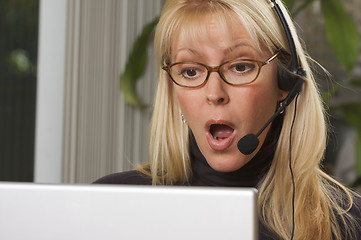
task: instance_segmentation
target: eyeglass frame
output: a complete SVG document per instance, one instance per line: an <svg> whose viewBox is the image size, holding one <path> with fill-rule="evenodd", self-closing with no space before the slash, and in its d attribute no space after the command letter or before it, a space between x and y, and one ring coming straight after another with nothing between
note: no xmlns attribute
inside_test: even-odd
<svg viewBox="0 0 361 240"><path fill-rule="evenodd" d="M172 81L173 82L177 85L181 87L190 88L202 88L207 82L209 78L210 73L215 72L217 72L220 76L223 81L230 85L235 86L240 86L250 84L254 82L258 77L260 73L262 67L268 64L276 58L280 52L280 50L278 50L275 54L265 61L261 61L249 59L245 59L239 58L228 61L222 63L218 66L209 66L201 63L193 62L178 62L168 65L160 67L167 72ZM257 64L259 68L258 67L258 72L255 77L252 81L246 83L234 84L227 81L223 75L219 70L225 64L237 61L241 61L240 60L253 62ZM200 65L206 68L207 70L207 75L204 81L200 84L196 86L188 86L177 83L173 78L170 72L171 67L179 64L193 64Z"/></svg>

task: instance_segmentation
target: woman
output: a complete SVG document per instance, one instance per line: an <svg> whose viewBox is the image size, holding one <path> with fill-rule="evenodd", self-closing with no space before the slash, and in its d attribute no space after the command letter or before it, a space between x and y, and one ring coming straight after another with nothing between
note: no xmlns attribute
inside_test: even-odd
<svg viewBox="0 0 361 240"><path fill-rule="evenodd" d="M360 220L360 198L323 172L320 167L326 144L326 126L323 108L314 78L289 16L285 14L292 33L301 66L307 72L299 97L258 136L259 146L248 155L240 153L237 147L238 140L250 133L258 132L279 107L281 102L287 97L290 90L279 86L280 81L287 82L292 76L286 70L292 56L284 30L270 0L170 0L165 3L155 34L155 47L160 74L150 134L150 163L135 171L114 174L100 179L97 183L193 185L257 187L259 191L258 205L260 222L260 239L291 239L294 233L295 239L360 239L358 224ZM293 201L293 185L297 190ZM288 169L290 158L292 170ZM285 13L284 5L279 3ZM291 223L294 216L295 224Z"/></svg>

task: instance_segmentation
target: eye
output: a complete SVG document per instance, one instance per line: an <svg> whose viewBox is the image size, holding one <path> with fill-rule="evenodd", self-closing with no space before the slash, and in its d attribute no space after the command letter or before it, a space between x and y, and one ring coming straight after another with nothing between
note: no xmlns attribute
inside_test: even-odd
<svg viewBox="0 0 361 240"><path fill-rule="evenodd" d="M242 61L231 62L228 68L228 70L232 72L232 73L239 74L246 74L251 72L256 68L256 64L252 62Z"/></svg>
<svg viewBox="0 0 361 240"><path fill-rule="evenodd" d="M206 69L200 65L194 64L179 64L181 65L177 65L177 75L185 79L191 79L193 80L204 76L205 73L206 75Z"/></svg>
<svg viewBox="0 0 361 240"><path fill-rule="evenodd" d="M199 71L195 69L184 69L181 71L181 75L186 78L192 78L196 77L199 73Z"/></svg>

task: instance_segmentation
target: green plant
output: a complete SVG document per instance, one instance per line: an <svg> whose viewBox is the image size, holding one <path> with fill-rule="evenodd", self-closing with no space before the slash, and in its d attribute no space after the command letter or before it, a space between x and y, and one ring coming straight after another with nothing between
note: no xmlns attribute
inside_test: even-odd
<svg viewBox="0 0 361 240"><path fill-rule="evenodd" d="M158 22L158 17L149 23L145 25L140 36L136 40L133 46L133 48L126 64L125 71L121 74L119 84L120 90L123 92L126 102L136 107L142 108L146 107L139 98L136 93L136 83L139 78L144 74L146 66L147 60L147 43L149 42L152 32L154 28Z"/></svg>

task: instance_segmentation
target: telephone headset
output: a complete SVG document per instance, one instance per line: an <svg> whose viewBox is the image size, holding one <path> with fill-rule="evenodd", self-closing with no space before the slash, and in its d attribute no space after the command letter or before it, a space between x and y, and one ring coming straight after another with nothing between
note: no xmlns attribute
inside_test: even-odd
<svg viewBox="0 0 361 240"><path fill-rule="evenodd" d="M304 77L306 76L306 72L301 66L295 45L289 26L281 9L276 1L277 0L271 0L274 6L274 10L275 10L281 22L285 32L289 46L291 54L291 61L287 68L291 73L279 68L278 73L278 87L282 90L290 92L285 99L281 102L280 106L277 110L260 130L255 134L251 133L246 135L240 139L237 145L240 152L246 155L252 154L259 144L259 140L258 137L276 117L280 115L289 104L295 99L295 106L293 119L290 132L289 141L289 169L290 169L293 187L292 212L292 229L291 240L293 239L294 235L294 207L295 189L295 185L291 163L291 141L292 131L296 115L296 109L298 96L304 82Z"/></svg>
<svg viewBox="0 0 361 240"><path fill-rule="evenodd" d="M276 1L277 0L271 0L274 5L274 8L283 26L288 42L291 54L291 61L289 64L288 69L291 73L279 68L278 75L278 85L280 89L285 91L289 91L289 93L285 99L281 103L279 108L271 117L261 129L255 134L251 133L247 135L240 139L237 145L240 152L246 155L252 154L257 147L259 143L258 137L268 126L275 118L281 114L284 110L293 100L299 93L303 85L306 72L300 65L299 59L293 38L289 27L282 11Z"/></svg>

